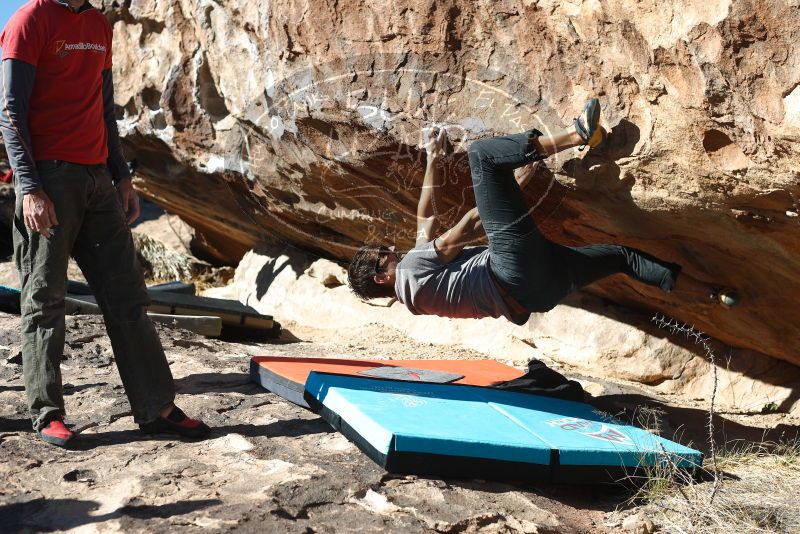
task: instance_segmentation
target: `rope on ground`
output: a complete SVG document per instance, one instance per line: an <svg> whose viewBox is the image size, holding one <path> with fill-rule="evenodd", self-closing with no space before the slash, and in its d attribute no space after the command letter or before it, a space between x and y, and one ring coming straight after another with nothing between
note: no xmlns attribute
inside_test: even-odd
<svg viewBox="0 0 800 534"><path fill-rule="evenodd" d="M713 388L712 389L707 423L708 439L710 456L714 479L714 483L708 504L713 502L722 483L722 476L720 476L717 464L716 447L714 436L714 421L716 397L718 386L718 374L715 355L709 344L710 337L695 327L665 316L658 314L651 319L659 328L669 331L672 335L682 335L702 348L712 367Z"/></svg>

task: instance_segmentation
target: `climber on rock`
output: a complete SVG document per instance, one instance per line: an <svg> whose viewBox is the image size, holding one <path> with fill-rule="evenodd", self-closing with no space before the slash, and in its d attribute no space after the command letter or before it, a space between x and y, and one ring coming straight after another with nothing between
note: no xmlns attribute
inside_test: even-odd
<svg viewBox="0 0 800 534"><path fill-rule="evenodd" d="M570 247L551 242L539 232L521 190L535 174L541 160L568 148L579 146L596 147L607 135L599 124L600 112L598 99L590 99L570 130L548 137L534 129L521 133L476 141L471 144L468 153L477 207L467 212L455 226L433 239L440 203L439 197L443 182L439 161L445 154L446 130L425 129L422 141L427 152L427 166L417 211L417 239L415 247L406 253L397 252L394 247L372 244L359 248L348 270L350 288L362 299L395 297L413 313L458 318L505 317L518 325L524 324L532 313L549 311L570 293L613 274L623 273L639 281L667 292L678 291L710 298L727 307L737 304L738 296L734 290L717 288L680 274L681 267L625 246L606 244ZM465 247L485 233L489 246Z"/></svg>

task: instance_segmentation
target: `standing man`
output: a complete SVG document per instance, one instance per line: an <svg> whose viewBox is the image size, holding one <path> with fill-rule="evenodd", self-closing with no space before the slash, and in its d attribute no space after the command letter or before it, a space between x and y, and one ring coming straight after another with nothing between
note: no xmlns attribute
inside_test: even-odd
<svg viewBox="0 0 800 534"><path fill-rule="evenodd" d="M112 28L104 15L84 0L31 0L13 15L0 37L2 52L2 111L0 125L16 182L16 209L13 232L15 258L21 281L22 348L25 388L34 428L44 441L63 447L76 436L63 422L65 411L60 367L65 339L65 301L69 255L76 259L100 304L120 375L136 421L145 433L171 433L190 438L204 437L211 431L203 422L188 418L174 403L174 383L160 340L146 313L149 301L128 225L139 217L139 204L121 148L115 119L112 74Z"/></svg>

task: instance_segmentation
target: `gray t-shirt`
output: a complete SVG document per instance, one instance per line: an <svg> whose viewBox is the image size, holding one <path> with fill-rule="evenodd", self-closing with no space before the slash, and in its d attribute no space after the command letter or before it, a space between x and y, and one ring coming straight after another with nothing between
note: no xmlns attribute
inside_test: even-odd
<svg viewBox="0 0 800 534"><path fill-rule="evenodd" d="M432 241L410 250L397 266L395 288L397 297L414 315L434 315L453 318L462 318L505 317L517 324L524 324L528 317L513 318L489 273L489 252L487 247L465 247L453 261L446 263L440 259Z"/></svg>

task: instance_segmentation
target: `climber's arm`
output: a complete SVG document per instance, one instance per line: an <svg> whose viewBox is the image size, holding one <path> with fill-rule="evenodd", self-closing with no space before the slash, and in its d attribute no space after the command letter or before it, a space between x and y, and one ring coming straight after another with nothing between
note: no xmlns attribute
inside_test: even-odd
<svg viewBox="0 0 800 534"><path fill-rule="evenodd" d="M441 260L447 262L454 260L467 244L483 236L484 231L477 208L471 208L461 219L458 223L435 240L434 245Z"/></svg>
<svg viewBox="0 0 800 534"><path fill-rule="evenodd" d="M430 241L436 228L438 216L440 215L442 206L440 205L442 182L441 160L444 155L446 135L445 129L428 128L423 130L423 145L427 153L426 169L417 210L417 226L416 247Z"/></svg>

